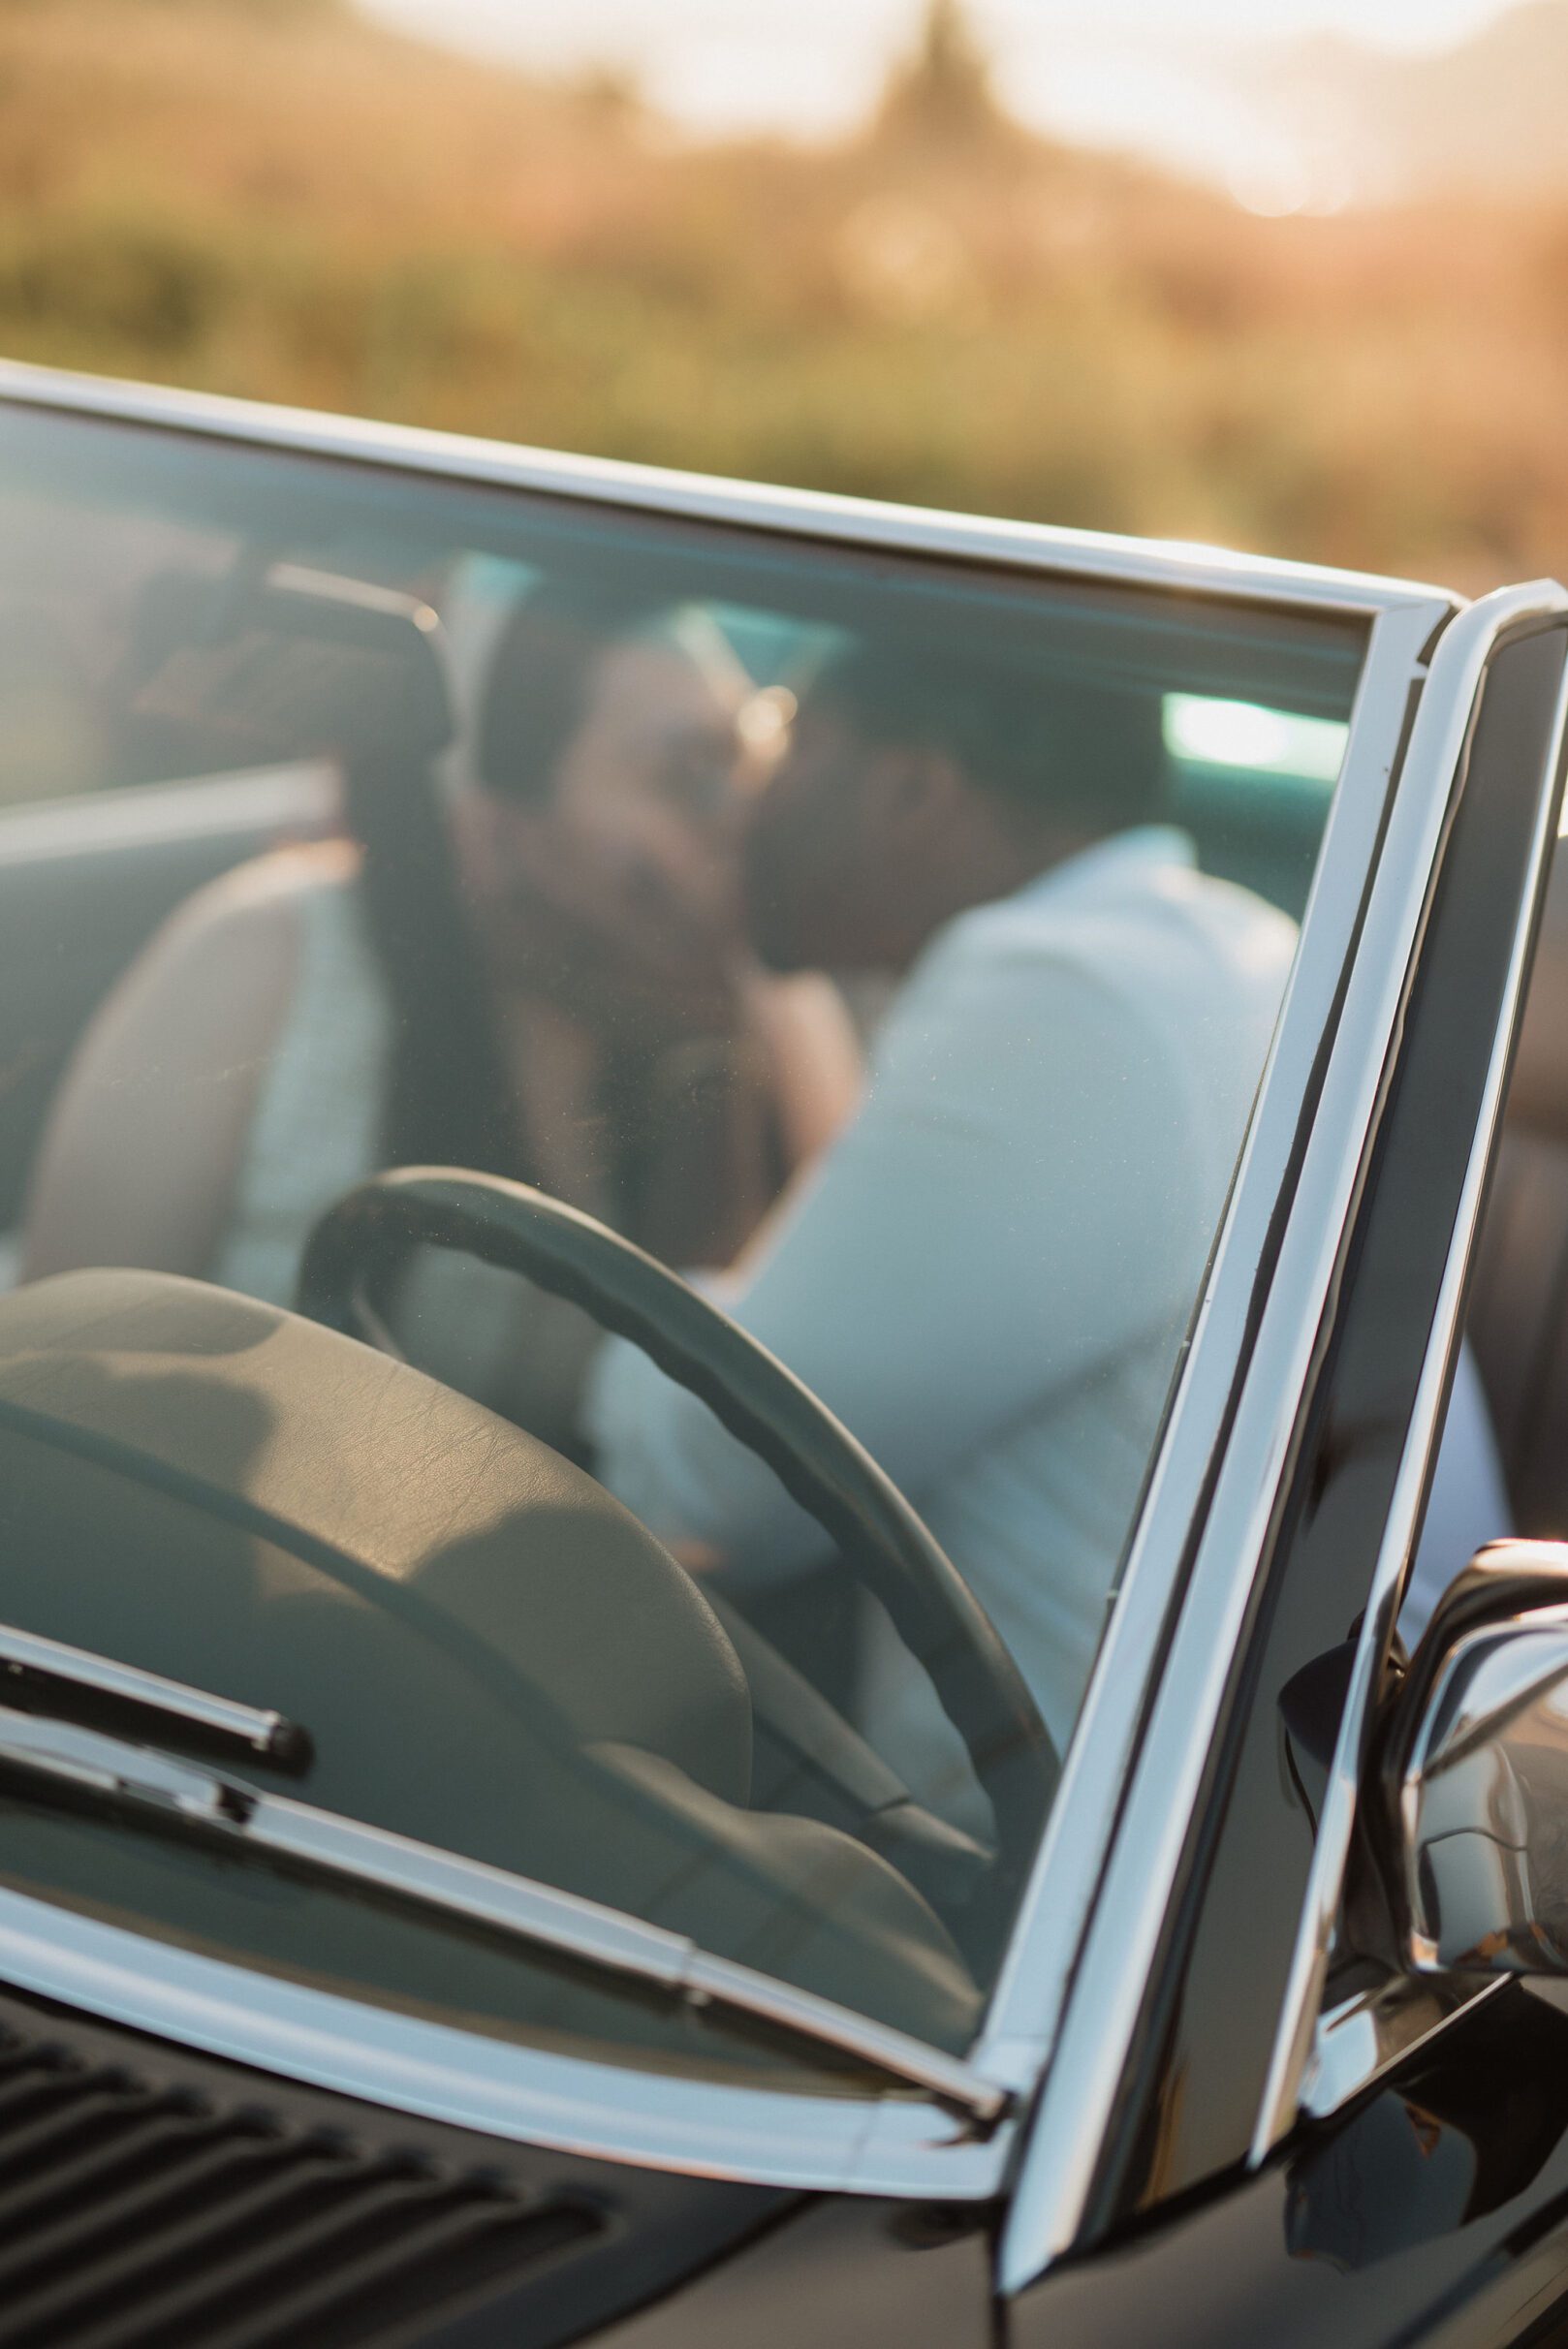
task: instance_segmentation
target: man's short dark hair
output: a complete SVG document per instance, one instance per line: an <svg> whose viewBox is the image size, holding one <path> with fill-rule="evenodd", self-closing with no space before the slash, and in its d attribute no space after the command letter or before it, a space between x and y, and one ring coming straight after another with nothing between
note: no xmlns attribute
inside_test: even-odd
<svg viewBox="0 0 1568 2349"><path fill-rule="evenodd" d="M908 636L863 640L835 654L819 674L810 698L838 710L872 742L935 748L953 759L972 784L1037 812L1109 832L1161 817L1168 777L1161 695L1155 690L1079 680L1041 664L1036 668L1011 647L1005 658Z"/></svg>

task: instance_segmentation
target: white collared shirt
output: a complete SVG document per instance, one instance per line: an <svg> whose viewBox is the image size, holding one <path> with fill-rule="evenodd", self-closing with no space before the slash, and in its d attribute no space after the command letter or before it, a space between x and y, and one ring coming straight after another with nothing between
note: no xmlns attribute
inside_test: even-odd
<svg viewBox="0 0 1568 2349"><path fill-rule="evenodd" d="M1022 1670L1060 1746L1078 1709L1186 1327L1237 1159L1295 949L1295 925L1253 894L1199 874L1183 834L1150 827L1122 834L1066 861L1010 898L964 913L935 935L896 998L877 1041L864 1108L777 1216L728 1308L835 1411L907 1493L977 1592ZM627 1342L602 1350L586 1415L603 1481L664 1538L713 1548L743 1577L777 1576L823 1555L823 1538L757 1461Z"/></svg>

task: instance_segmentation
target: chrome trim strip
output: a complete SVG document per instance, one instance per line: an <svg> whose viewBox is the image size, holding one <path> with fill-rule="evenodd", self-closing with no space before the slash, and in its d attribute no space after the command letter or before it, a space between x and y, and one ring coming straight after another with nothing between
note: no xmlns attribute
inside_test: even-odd
<svg viewBox="0 0 1568 2349"><path fill-rule="evenodd" d="M1508 1978L1499 1974L1478 1988L1427 1978L1399 1977L1346 2001L1323 2016L1301 2083L1299 2106L1313 2118L1325 2117L1432 2039L1459 2012L1468 2011L1505 1986Z"/></svg>
<svg viewBox="0 0 1568 2349"><path fill-rule="evenodd" d="M844 2098L708 2082L666 2069L601 2062L463 2030L239 1966L0 1887L0 1979L27 1991L213 2054L393 2109L518 2141L649 2167L807 2189L962 2201L988 2200L998 2192L1012 2147L1012 2123L980 2140L961 2117L912 2096Z"/></svg>
<svg viewBox="0 0 1568 2349"><path fill-rule="evenodd" d="M1354 1825L1371 1710L1375 1669L1397 1617L1444 1396L1460 1337L1460 1308L1469 1256L1479 1224L1487 1172L1502 1114L1509 1057L1525 992L1536 904L1556 838L1558 777L1568 721L1567 671L1554 716L1551 764L1531 841L1527 881L1516 923L1502 1006L1447 1262L1412 1415L1411 1425L1379 1552L1319 1822L1312 1870L1285 2004L1252 2146L1252 2159L1260 2162L1295 2121L1319 2013ZM1568 595L1558 589L1557 611L1568 612Z"/></svg>
<svg viewBox="0 0 1568 2349"><path fill-rule="evenodd" d="M985 518L830 494L724 480L614 460L584 458L496 442L103 378L0 360L0 400L431 474L452 479L785 533L1235 597L1370 617L1418 604L1445 607L1453 601L1438 587L1248 556L1218 548L1136 539Z"/></svg>
<svg viewBox="0 0 1568 2349"><path fill-rule="evenodd" d="M237 1744L285 1768L299 1768L310 1755L309 1736L277 1711L258 1709L57 1641L0 1623L0 1688L8 1676L31 1676L168 1719L184 1722L212 1736Z"/></svg>
<svg viewBox="0 0 1568 2349"><path fill-rule="evenodd" d="M1029 2138L999 2252L999 2288L1008 2295L1025 2288L1076 2237L1129 2052L1245 1613L1311 1368L1364 1152L1372 1135L1403 990L1479 681L1498 634L1520 621L1568 611L1566 592L1550 580L1497 592L1461 612L1439 639L1376 872L1319 1104L1186 1595L1052 2057L1049 2089Z"/></svg>
<svg viewBox="0 0 1568 2349"><path fill-rule="evenodd" d="M1257 1274L1295 1147L1301 1111L1351 948L1412 690L1425 675L1420 659L1443 614L1423 611L1387 616L1376 624L1286 997L1140 1525L1136 1530L1042 1844L973 2060L987 2075L1022 2088L1033 2082L1049 2051L1099 1885L1174 1591L1242 1358Z"/></svg>
<svg viewBox="0 0 1568 2349"><path fill-rule="evenodd" d="M212 1772L150 1747L50 1716L42 1717L0 1707L0 1770L78 1787L159 1820L173 1814L202 1832L333 1881L363 1885L445 1918L477 1923L505 1937L653 1985L695 2005L720 2005L835 2050L957 2106L983 2124L999 2118L1009 2098L959 2060L816 1993L705 1950L687 1937L549 1884Z"/></svg>

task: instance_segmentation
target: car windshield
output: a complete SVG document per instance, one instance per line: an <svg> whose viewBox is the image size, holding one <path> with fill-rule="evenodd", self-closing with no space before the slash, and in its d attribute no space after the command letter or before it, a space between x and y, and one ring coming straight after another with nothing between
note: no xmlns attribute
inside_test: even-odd
<svg viewBox="0 0 1568 2349"><path fill-rule="evenodd" d="M1365 653L1365 627L1338 616L873 548L371 463L14 407L0 423L0 883L7 904L0 1114L0 1430L9 1511L0 1624L304 1724L314 1759L276 1793L608 1906L951 2052L974 2039L1092 1668L1281 1007ZM189 1948L476 2030L721 2075L855 2076L766 2027L353 1885L201 1848L113 1805L66 1806L0 1742L1 1871L11 1887ZM897 1568L634 1342L569 1300L427 1237L375 1284L375 1326L408 1367L292 1319L306 1239L333 1204L380 1170L418 1164L503 1176L592 1216L680 1275L803 1383L924 1519ZM131 1729L188 1763L203 1735L175 1710ZM82 1287L103 1267L214 1284L199 1298L170 1285ZM800 1441L853 1479L861 1458L816 1420Z"/></svg>

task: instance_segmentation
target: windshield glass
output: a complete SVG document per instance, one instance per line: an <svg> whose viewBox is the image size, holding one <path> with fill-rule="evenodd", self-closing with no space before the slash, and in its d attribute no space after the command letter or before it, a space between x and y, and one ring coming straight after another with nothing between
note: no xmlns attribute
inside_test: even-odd
<svg viewBox="0 0 1568 2349"><path fill-rule="evenodd" d="M315 1749L294 1797L603 1902L952 2051L973 2037L1082 1698L1289 976L1366 642L1345 620L837 546L18 409L0 422L0 1205L9 1233L0 1321L0 1479L11 1495L0 1621L302 1723ZM69 1808L0 1762L0 1870L8 1883L200 1949L470 2025L696 2067L801 2065L800 2047L443 1919L156 1834L141 1817ZM504 1175L597 1217L696 1285L817 1395L921 1514L945 1560L889 1566L875 1538L829 1528L694 1394L578 1307L458 1251L422 1246L374 1294L379 1324L416 1371L288 1318L312 1227L374 1171L417 1163ZM105 1266L216 1284L103 1286ZM180 1753L178 1718L136 1733Z"/></svg>

